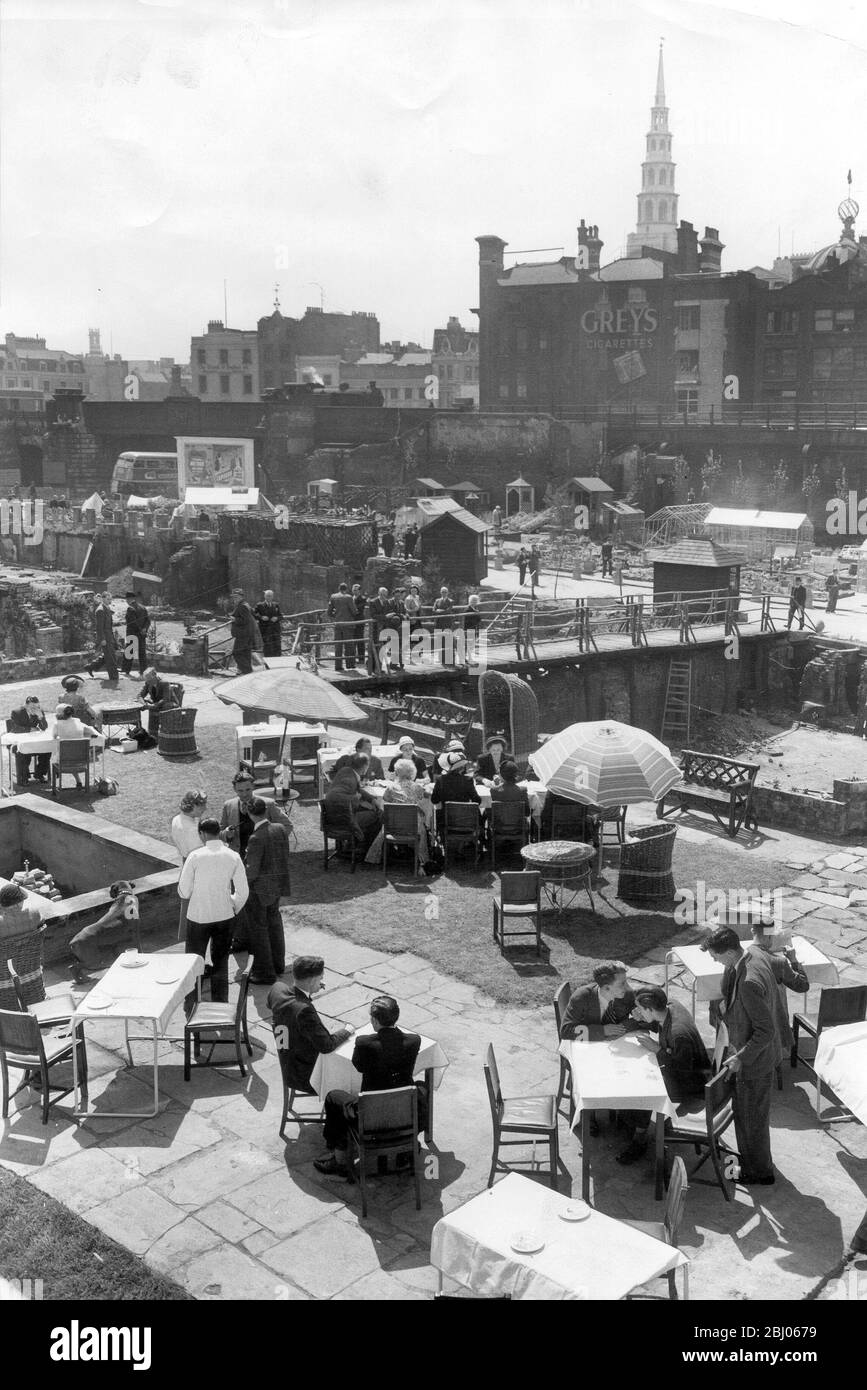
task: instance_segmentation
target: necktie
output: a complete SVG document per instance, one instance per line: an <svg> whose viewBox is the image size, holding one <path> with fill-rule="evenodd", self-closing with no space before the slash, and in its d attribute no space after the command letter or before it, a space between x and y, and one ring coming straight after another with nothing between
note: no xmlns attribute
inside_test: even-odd
<svg viewBox="0 0 867 1390"><path fill-rule="evenodd" d="M602 1015L601 1021L603 1025L611 1024L615 1022L615 1006L613 1000L609 1002Z"/></svg>

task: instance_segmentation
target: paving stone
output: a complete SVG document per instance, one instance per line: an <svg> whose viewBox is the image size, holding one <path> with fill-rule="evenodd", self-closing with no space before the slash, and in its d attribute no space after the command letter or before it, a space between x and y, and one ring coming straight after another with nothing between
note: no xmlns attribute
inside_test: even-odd
<svg viewBox="0 0 867 1390"><path fill-rule="evenodd" d="M178 1272L188 1263L208 1250L223 1245L223 1237L193 1217L186 1216L151 1245L145 1256L147 1265L181 1283Z"/></svg>
<svg viewBox="0 0 867 1390"><path fill-rule="evenodd" d="M30 1179L35 1186L61 1202L75 1212L82 1213L126 1191L141 1179L115 1158L94 1147L77 1155L48 1166Z"/></svg>
<svg viewBox="0 0 867 1390"><path fill-rule="evenodd" d="M420 1301L425 1299L426 1294L391 1276L385 1270L377 1270L359 1280L334 1296L334 1301Z"/></svg>
<svg viewBox="0 0 867 1390"><path fill-rule="evenodd" d="M255 1234L262 1234L260 1226L237 1209L220 1199L199 1210L198 1219L228 1241L234 1244L246 1241Z"/></svg>
<svg viewBox="0 0 867 1390"><path fill-rule="evenodd" d="M143 1255L149 1247L169 1230L184 1220L185 1213L143 1185L139 1185L86 1211L86 1219L112 1238L136 1254Z"/></svg>
<svg viewBox="0 0 867 1390"><path fill-rule="evenodd" d="M831 892L815 890L808 890L805 895L808 901L834 907L839 905L840 899L839 895Z"/></svg>
<svg viewBox="0 0 867 1390"><path fill-rule="evenodd" d="M181 1273L180 1282L195 1298L205 1300L249 1300L279 1302L307 1300L308 1295L290 1280L277 1277L274 1272L244 1252L231 1246L222 1245L219 1249L206 1251L187 1264Z"/></svg>
<svg viewBox="0 0 867 1390"><path fill-rule="evenodd" d="M791 880L788 887L798 889L821 889L826 880L821 875L810 873L802 873Z"/></svg>
<svg viewBox="0 0 867 1390"><path fill-rule="evenodd" d="M328 1299L380 1267L382 1252L387 1258L397 1253L361 1230L331 1216L326 1216L263 1253L260 1259L282 1277L289 1276L316 1299Z"/></svg>
<svg viewBox="0 0 867 1390"><path fill-rule="evenodd" d="M369 1007L370 1003L380 991L375 989L352 982L350 985L324 997L318 1007L323 1018L338 1020L343 1018L345 1012L351 1009Z"/></svg>
<svg viewBox="0 0 867 1390"><path fill-rule="evenodd" d="M832 855L824 860L825 867L833 869L843 870L856 864L860 856L845 852L841 852Z"/></svg>
<svg viewBox="0 0 867 1390"><path fill-rule="evenodd" d="M278 1241L273 1232L258 1228L254 1233L244 1239L241 1243L243 1249L253 1257L258 1257L265 1250L274 1246Z"/></svg>
<svg viewBox="0 0 867 1390"><path fill-rule="evenodd" d="M152 1181L152 1188L180 1207L193 1211L208 1205L218 1198L229 1195L256 1177L282 1166L277 1158L236 1139L223 1141L212 1148L182 1160L171 1168L163 1171Z"/></svg>
<svg viewBox="0 0 867 1390"><path fill-rule="evenodd" d="M312 1162L309 1172L287 1172L285 1168L264 1175L226 1194L226 1199L230 1204L273 1235L275 1241L292 1234L328 1215L345 1201L345 1183L320 1182L312 1169ZM320 1140L315 1151L316 1155L324 1150Z"/></svg>

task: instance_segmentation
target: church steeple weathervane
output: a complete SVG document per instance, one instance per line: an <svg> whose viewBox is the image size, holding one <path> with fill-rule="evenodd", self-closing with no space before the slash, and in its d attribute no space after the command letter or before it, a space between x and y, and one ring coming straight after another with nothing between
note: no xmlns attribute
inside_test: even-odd
<svg viewBox="0 0 867 1390"><path fill-rule="evenodd" d="M678 196L675 190L675 165L671 159L672 136L669 130L664 78L663 43L661 39L659 51L655 97L651 112L650 128L646 137L645 159L642 164L642 188L637 197L637 229L627 237L627 255L632 257L640 256L643 245L675 253L677 249L677 206Z"/></svg>

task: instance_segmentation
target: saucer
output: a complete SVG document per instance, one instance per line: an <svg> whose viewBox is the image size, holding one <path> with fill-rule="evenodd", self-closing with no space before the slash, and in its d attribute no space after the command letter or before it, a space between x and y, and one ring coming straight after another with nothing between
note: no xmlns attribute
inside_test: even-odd
<svg viewBox="0 0 867 1390"><path fill-rule="evenodd" d="M572 1204L558 1213L560 1219L569 1222L579 1222L588 1218L591 1213L591 1207L586 1203L581 1202Z"/></svg>
<svg viewBox="0 0 867 1390"><path fill-rule="evenodd" d="M89 995L84 1002L87 1008L100 1010L110 1007L113 1001L111 999L103 997L94 998Z"/></svg>
<svg viewBox="0 0 867 1390"><path fill-rule="evenodd" d="M135 969L144 967L148 963L146 959L138 958L120 960L120 965L124 968Z"/></svg>
<svg viewBox="0 0 867 1390"><path fill-rule="evenodd" d="M531 1232L518 1232L510 1240L510 1246L513 1251L523 1254L530 1254L537 1253L545 1248L545 1241Z"/></svg>

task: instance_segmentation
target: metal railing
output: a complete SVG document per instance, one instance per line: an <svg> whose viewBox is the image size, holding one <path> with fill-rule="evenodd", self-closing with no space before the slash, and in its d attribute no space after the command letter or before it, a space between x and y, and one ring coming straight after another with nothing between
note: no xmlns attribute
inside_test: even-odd
<svg viewBox="0 0 867 1390"><path fill-rule="evenodd" d="M867 402L768 401L764 402L729 402L703 410L686 408L678 410L674 405L607 403L553 408L549 405L505 405L481 414L514 414L540 416L586 424L631 425L637 428L749 426L771 429L867 429Z"/></svg>

